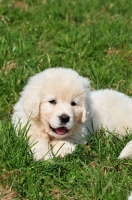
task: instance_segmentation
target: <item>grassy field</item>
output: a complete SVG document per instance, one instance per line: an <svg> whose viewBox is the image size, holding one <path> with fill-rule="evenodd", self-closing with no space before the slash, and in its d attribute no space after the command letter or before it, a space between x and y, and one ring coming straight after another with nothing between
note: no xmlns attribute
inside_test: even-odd
<svg viewBox="0 0 132 200"><path fill-rule="evenodd" d="M124 0L91 0L65 0L67 1L59 0L21 0L1 0L0 3L0 183L5 189L6 185L10 190L0 194L3 200L7 197L8 191L8 199L43 200L50 200L54 199L67 200L125 200L132 189L132 160L118 160L117 158L121 150L132 136L129 136L120 141L111 133L107 139L103 130L84 145L79 145L74 153L63 158L56 158L52 160L44 162L35 162L29 153L29 149L22 136L17 138L11 124L11 116L14 103L18 100L20 92L30 76L38 72L51 67L62 66L75 69L82 75L89 78L91 81L92 89L110 88L132 95L132 1Z"/></svg>

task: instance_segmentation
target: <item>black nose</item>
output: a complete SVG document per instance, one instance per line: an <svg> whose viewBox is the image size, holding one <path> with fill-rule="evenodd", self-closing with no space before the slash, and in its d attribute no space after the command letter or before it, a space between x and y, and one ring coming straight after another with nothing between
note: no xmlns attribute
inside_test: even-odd
<svg viewBox="0 0 132 200"><path fill-rule="evenodd" d="M61 122L61 123L65 123L69 122L70 118L68 115L64 114L63 113L60 117L59 115L59 118Z"/></svg>

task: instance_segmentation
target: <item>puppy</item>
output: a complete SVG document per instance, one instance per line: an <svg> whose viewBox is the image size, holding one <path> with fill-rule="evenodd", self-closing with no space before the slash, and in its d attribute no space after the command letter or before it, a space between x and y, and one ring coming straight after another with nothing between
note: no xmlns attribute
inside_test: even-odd
<svg viewBox="0 0 132 200"><path fill-rule="evenodd" d="M12 116L12 122L17 132L26 126L27 130L27 136L29 136L29 143L35 160L45 160L57 156L63 157L65 155L74 151L76 143L82 143L85 141L85 137L89 137L93 133L98 131L102 126L110 131L115 132L120 137L126 136L126 128L132 129L132 112L128 112L132 109L132 99L125 95L116 91L105 89L107 90L91 91L89 80L81 76L76 72L71 69L59 68L50 68L30 78L20 95L20 98L14 107L14 113Z"/></svg>
<svg viewBox="0 0 132 200"><path fill-rule="evenodd" d="M78 73L70 69L58 68L52 68L44 71L30 78L27 85L24 88L20 95L21 96L19 100L14 107L14 113L12 117L12 121L17 131L22 128L26 126L28 131L27 136L30 136L29 142L35 160L45 159L44 160L54 157L52 156L63 156L74 151L75 147L75 143L82 143L84 139L84 135L86 134L86 128L84 125L87 117L87 113L89 113L89 120L91 115L90 90L90 85L89 80L78 75ZM28 121L28 127L26 125Z"/></svg>

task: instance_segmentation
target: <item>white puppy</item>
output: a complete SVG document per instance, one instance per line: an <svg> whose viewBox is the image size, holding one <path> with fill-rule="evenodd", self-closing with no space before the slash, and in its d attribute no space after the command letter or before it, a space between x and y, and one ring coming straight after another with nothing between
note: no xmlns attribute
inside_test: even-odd
<svg viewBox="0 0 132 200"><path fill-rule="evenodd" d="M14 113L12 117L12 121L17 131L22 128L28 123L27 131L28 130L27 136L30 136L29 142L35 159L38 160L42 159L46 160L55 156L63 156L74 151L76 143L80 143L84 142L84 136L89 136L93 132L98 130L101 126L117 133L121 137L126 135L126 128L132 129L132 112L128 113L132 108L132 99L121 93L110 90L101 90L92 92L90 89L90 85L89 80L78 75L78 73L70 69L60 68L50 68L30 78L27 85L24 87L19 100L14 107Z"/></svg>
<svg viewBox="0 0 132 200"><path fill-rule="evenodd" d="M12 117L12 121L17 131L25 126L28 121L29 125L27 128L28 129L28 136L30 136L30 144L34 143L31 148L32 151L36 160L44 159L48 159L54 156L63 156L68 153L72 153L75 148L75 143L82 143L83 139L83 134L87 134L84 125L86 120L87 110L91 115L91 111L90 96L89 81L85 78L78 75L78 73L70 69L58 68L51 68L53 69L48 69L30 78L28 83L22 91L21 96L19 100L14 107L14 113Z"/></svg>

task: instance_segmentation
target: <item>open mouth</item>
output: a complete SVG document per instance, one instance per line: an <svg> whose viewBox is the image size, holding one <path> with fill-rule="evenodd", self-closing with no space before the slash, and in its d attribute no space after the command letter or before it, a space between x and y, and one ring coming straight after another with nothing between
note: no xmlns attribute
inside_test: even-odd
<svg viewBox="0 0 132 200"><path fill-rule="evenodd" d="M54 133L58 134L59 135L63 135L67 133L68 131L69 130L65 127L52 128L51 125L50 127Z"/></svg>

